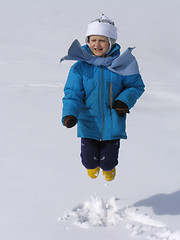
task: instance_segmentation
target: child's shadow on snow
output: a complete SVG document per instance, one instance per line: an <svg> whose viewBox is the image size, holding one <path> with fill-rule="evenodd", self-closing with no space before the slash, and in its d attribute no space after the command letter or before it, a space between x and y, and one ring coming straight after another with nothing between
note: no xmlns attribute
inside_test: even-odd
<svg viewBox="0 0 180 240"><path fill-rule="evenodd" d="M145 206L146 207L152 207L153 210L155 214L160 215L180 215L180 190L170 194L158 194L148 198L135 203L134 206L137 207Z"/></svg>

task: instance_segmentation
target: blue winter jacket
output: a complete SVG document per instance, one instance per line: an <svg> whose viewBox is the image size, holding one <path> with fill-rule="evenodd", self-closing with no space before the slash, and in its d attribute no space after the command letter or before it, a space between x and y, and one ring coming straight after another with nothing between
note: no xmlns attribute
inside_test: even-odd
<svg viewBox="0 0 180 240"><path fill-rule="evenodd" d="M62 124L64 117L71 115L75 116L78 120L78 137L85 138L89 138L99 140L104 140L125 139L127 138L126 131L126 116L122 117L119 116L113 107L114 101L119 100L127 104L128 108L131 109L144 91L144 85L140 73L137 74L124 76L111 71L106 67L101 65L97 66L90 64L85 61L78 61L71 67L64 90L65 95L63 99L63 103ZM117 43L108 55L118 57L120 53L120 48ZM91 52L87 45L83 47L87 52Z"/></svg>

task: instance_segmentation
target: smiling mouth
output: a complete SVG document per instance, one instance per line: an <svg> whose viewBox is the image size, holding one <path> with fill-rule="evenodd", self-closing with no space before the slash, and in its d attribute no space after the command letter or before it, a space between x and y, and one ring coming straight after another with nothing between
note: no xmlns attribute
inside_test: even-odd
<svg viewBox="0 0 180 240"><path fill-rule="evenodd" d="M94 48L95 51L102 51L103 49Z"/></svg>

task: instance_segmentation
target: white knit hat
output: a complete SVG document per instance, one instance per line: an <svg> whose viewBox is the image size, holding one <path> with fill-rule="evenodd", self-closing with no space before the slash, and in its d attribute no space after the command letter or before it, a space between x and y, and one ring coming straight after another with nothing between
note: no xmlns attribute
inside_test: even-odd
<svg viewBox="0 0 180 240"><path fill-rule="evenodd" d="M93 21L89 24L88 25L86 33L86 43L87 41L88 36L95 35L100 35L108 37L110 39L118 40L117 39L117 29L114 25L114 22L108 18L103 14L102 16Z"/></svg>

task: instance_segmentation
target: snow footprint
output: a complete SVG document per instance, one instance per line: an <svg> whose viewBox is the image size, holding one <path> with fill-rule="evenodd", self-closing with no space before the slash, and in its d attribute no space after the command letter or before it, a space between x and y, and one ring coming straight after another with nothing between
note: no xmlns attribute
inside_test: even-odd
<svg viewBox="0 0 180 240"><path fill-rule="evenodd" d="M69 211L66 211L63 217L58 219L60 221L67 221L70 219L74 219L73 224L77 226L82 228L101 227L111 227L118 224L122 221L127 222L126 228L131 231L131 237L137 237L141 235L145 235L150 240L180 240L180 231L173 232L169 229L162 223L158 221L153 219L147 214L142 213L137 208L130 206L118 207L117 203L120 199L113 197L108 200L98 197L91 197L90 201L86 201Z"/></svg>

